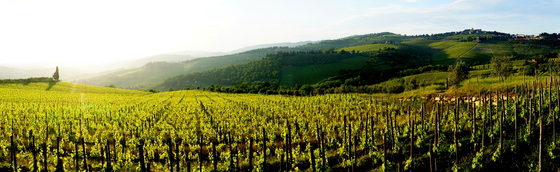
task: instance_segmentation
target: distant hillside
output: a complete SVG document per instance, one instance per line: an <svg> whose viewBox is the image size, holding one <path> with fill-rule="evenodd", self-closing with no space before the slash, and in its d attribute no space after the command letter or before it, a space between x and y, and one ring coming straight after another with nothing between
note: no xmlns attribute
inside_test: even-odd
<svg viewBox="0 0 560 172"><path fill-rule="evenodd" d="M91 68L96 69L97 72L105 71L109 71L123 69L139 68L147 64L147 63L156 62L169 62L171 63L185 61L193 59L197 58L196 57L189 55L167 54L160 54L162 55L158 55L142 58L131 60L122 61L116 62L104 63L92 66ZM73 78L71 79L75 79L77 78Z"/></svg>
<svg viewBox="0 0 560 172"><path fill-rule="evenodd" d="M162 55L158 55L144 58L132 61L132 62L137 64L138 66L142 66L148 63L153 62L180 62L190 60L197 58L197 57L191 55L187 55L169 54L160 54Z"/></svg>
<svg viewBox="0 0 560 172"><path fill-rule="evenodd" d="M143 89L147 89L169 78L187 73L196 72L229 65L245 63L251 61L265 57L268 54L272 54L287 49L287 47L274 47L270 48L257 49L236 54L220 56L201 58L178 62L151 62L139 68L123 69L106 72L82 78L76 79L75 82L83 83L86 82L87 84L101 86L113 85L120 88Z"/></svg>
<svg viewBox="0 0 560 172"><path fill-rule="evenodd" d="M150 85L154 82L160 82L160 78L173 77L177 73L184 73L183 66L181 63L155 62L151 62L139 68L128 69L124 69L102 73L85 78L80 78L70 81L73 82L90 85L103 86L109 86L109 85L121 88L141 89Z"/></svg>
<svg viewBox="0 0 560 172"><path fill-rule="evenodd" d="M168 54L184 55L187 55L195 57L205 57L222 56L234 54L241 53L252 50L259 49L274 47L295 47L311 43L313 43L313 41L303 41L299 42L287 42L281 43L263 44L250 46L237 49L227 52L220 52L198 51L194 51L188 50L171 53Z"/></svg>
<svg viewBox="0 0 560 172"><path fill-rule="evenodd" d="M300 42L294 42L296 43L288 42L282 43L264 44L258 45L246 47L238 49L231 51L231 53L239 53L252 50L265 48L274 47L286 47L291 48L300 46L308 44L313 43L312 41L302 41Z"/></svg>
<svg viewBox="0 0 560 172"><path fill-rule="evenodd" d="M181 51L169 53L167 54L180 55L186 55L198 58L201 57L221 56L224 55L232 54L234 53L216 52L204 51L200 51L184 50L186 51Z"/></svg>
<svg viewBox="0 0 560 172"><path fill-rule="evenodd" d="M87 84L102 86L113 85L120 88L147 89L152 87L159 83L164 81L170 77L222 67L230 65L240 64L263 58L270 54L274 54L280 52L298 52L317 51L325 49L335 49L353 46L358 46L372 44L385 43L405 40L407 37L389 33L380 33L378 34L370 34L358 36L353 36L335 40L328 40L311 43L306 42L290 43L269 44L254 46L259 47L271 45L288 45L288 47L282 46L271 47L256 49L239 53L219 56L198 58L177 63L158 63L150 64L151 70L143 67L132 69L124 69L107 72L93 76L75 79L81 81L87 80Z"/></svg>

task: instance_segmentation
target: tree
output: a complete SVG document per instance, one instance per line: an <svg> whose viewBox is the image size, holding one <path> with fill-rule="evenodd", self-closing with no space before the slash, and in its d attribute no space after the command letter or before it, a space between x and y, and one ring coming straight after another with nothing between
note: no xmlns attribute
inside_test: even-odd
<svg viewBox="0 0 560 172"><path fill-rule="evenodd" d="M468 78L470 68L462 61L460 61L455 64L456 65L450 66L448 67L450 73L449 76L449 84L452 85L457 85L462 81Z"/></svg>
<svg viewBox="0 0 560 172"><path fill-rule="evenodd" d="M55 81L59 81L59 70L57 65L54 75L53 73L53 78Z"/></svg>
<svg viewBox="0 0 560 172"><path fill-rule="evenodd" d="M512 57L507 56L504 56L500 57L493 57L491 60L492 73L496 76L500 78L501 81L503 81L508 78L507 77L513 73L513 66L511 61Z"/></svg>
<svg viewBox="0 0 560 172"><path fill-rule="evenodd" d="M298 91L299 91L299 94L303 96L310 96L312 93L314 88L311 86L306 84L306 85L301 86Z"/></svg>

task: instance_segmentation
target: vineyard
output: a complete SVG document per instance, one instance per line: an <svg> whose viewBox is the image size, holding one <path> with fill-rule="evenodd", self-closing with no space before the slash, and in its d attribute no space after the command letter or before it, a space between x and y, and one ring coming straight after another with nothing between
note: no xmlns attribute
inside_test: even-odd
<svg viewBox="0 0 560 172"><path fill-rule="evenodd" d="M247 94L226 94L192 90L155 93L99 87L60 82L56 83L0 84L0 171L249 171L459 171L552 171L560 168L557 124L560 111L560 93L557 80L551 78L514 87L497 89L472 95L401 98L378 98L363 94L336 94L307 97Z"/></svg>

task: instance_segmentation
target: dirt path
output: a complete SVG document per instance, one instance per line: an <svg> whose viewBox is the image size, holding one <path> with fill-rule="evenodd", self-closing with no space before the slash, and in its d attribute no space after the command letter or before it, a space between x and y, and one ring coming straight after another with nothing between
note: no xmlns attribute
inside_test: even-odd
<svg viewBox="0 0 560 172"><path fill-rule="evenodd" d="M455 65L463 55L471 51L479 45L479 43L476 43L475 45L468 50L464 52L458 56L456 58Z"/></svg>

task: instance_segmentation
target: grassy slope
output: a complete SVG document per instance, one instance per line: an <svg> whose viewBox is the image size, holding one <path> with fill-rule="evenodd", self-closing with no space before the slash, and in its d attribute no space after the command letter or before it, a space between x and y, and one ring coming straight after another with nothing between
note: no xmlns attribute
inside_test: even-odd
<svg viewBox="0 0 560 172"><path fill-rule="evenodd" d="M486 53L490 54L494 56L508 56L513 55L514 51L512 48L505 44L507 43L503 41L488 41L479 45L480 51Z"/></svg>
<svg viewBox="0 0 560 172"><path fill-rule="evenodd" d="M509 55L513 52L502 42L485 42L481 43L471 42L459 42L452 40L443 40L445 41L432 42L429 46L440 51L433 53L432 60L437 64L443 64L447 65L454 64L458 59L464 61L468 63L480 64L487 63L493 55Z"/></svg>
<svg viewBox="0 0 560 172"><path fill-rule="evenodd" d="M387 44L368 44L370 45L355 46L351 47L347 47L336 50L338 51L342 51L340 50L348 51L365 52L370 52L379 50L383 48L395 47L393 46L395 45Z"/></svg>
<svg viewBox="0 0 560 172"><path fill-rule="evenodd" d="M326 40L315 43L305 45L295 48L298 50L304 51L315 50L326 49L331 48L338 49L347 47L358 46L373 44L383 44L389 42L399 42L411 39L409 37L386 32L384 33L357 35L351 36L339 39L331 40Z"/></svg>
<svg viewBox="0 0 560 172"><path fill-rule="evenodd" d="M437 84L444 84L448 75L449 75L449 72L441 72L437 71L439 72L430 72L414 75L404 77L405 80L416 80L416 81L418 84L419 85L425 86Z"/></svg>
<svg viewBox="0 0 560 172"><path fill-rule="evenodd" d="M80 97L83 96L77 93L98 94L103 94L126 95L140 95L151 94L143 91L104 87L87 85L79 84L75 83L61 82L51 82L53 83L39 82L41 83L17 84L0 84L0 92L4 95L13 95L10 93L16 93L22 97L26 94L33 94L37 95L39 94L58 95L62 96L67 95L79 96Z"/></svg>
<svg viewBox="0 0 560 172"><path fill-rule="evenodd" d="M402 42L403 44L407 44L419 46L428 46L432 43L434 42L438 42L435 40L431 40L426 38L420 37L416 38L413 38Z"/></svg>
<svg viewBox="0 0 560 172"><path fill-rule="evenodd" d="M526 60L514 60L512 62L517 73L515 73L504 81L500 81L499 78L492 76L492 72L489 64L473 66L468 79L462 82L459 87L453 87L443 91L448 94L475 94L483 91L494 90L498 88L512 87L517 85L521 85L525 83L530 83L536 80L536 77L526 76L522 74L523 71L522 66ZM442 85L444 85L449 74L449 72L429 72L427 73L417 74L394 79L380 83L379 85L386 85L399 79L404 79L405 83L415 79L420 88L412 90L408 90L399 94L375 94L376 97L410 97L427 95L442 92ZM491 55L498 56L508 56L515 52L503 42L489 42L487 43L482 43L473 50L463 55L463 58L469 58L478 57L477 61L487 62ZM441 41L431 45L439 48L452 47L457 45L450 41ZM471 52L482 53L484 55L472 55ZM546 79L544 75L541 79ZM486 57L488 59L480 58L482 57Z"/></svg>
<svg viewBox="0 0 560 172"><path fill-rule="evenodd" d="M469 49L473 47L475 43L468 42L468 43L464 42L448 41L441 41L439 42L435 42L430 44L429 46L440 51L433 54L432 59L436 64L443 64L447 65L456 63L455 62L457 57L458 57L469 50Z"/></svg>
<svg viewBox="0 0 560 172"><path fill-rule="evenodd" d="M446 79L450 72L431 72L403 77L402 78L406 82L415 79L421 87L411 90L406 90L405 92L397 94L391 94L381 93L371 95L377 97L411 97L424 96L432 94L442 93L451 95L456 94L464 95L465 94L477 94L486 91L491 91L503 88L510 87L521 86L525 84L534 82L536 79L535 77L527 76L517 73L511 76L504 81L500 81L498 77L477 75L481 73L489 74L490 70L475 70L470 73L470 78L462 82L459 87L452 87L446 90L442 84L445 84ZM383 82L377 85L387 85L401 78L396 78L391 80ZM548 78L548 76L542 76L538 79L542 82Z"/></svg>
<svg viewBox="0 0 560 172"><path fill-rule="evenodd" d="M405 77L396 78L376 84L374 84L380 86L391 85L395 85L398 81L399 80L404 80L404 83L409 83L413 82L417 84L420 88L435 85L444 85L449 74L449 72L443 72L436 71L432 72L428 72L414 75L405 76ZM408 90L406 91L410 91L412 90Z"/></svg>
<svg viewBox="0 0 560 172"><path fill-rule="evenodd" d="M423 96L443 92L446 94L477 94L484 91L493 91L502 88L519 86L533 82L538 79L536 77L523 75L522 66L525 60L516 60L512 62L517 73L513 74L505 80L503 82L497 77L492 76L492 72L488 64L473 66L474 70L470 70L469 78L461 83L459 87L452 87L446 90L442 90L442 86L445 82L450 72L431 72L407 76L401 78L397 78L378 84L379 85L386 85L399 79L404 79L406 83L413 79L422 87L412 90L408 90L399 94L375 94L376 97L406 97ZM539 77L539 80L544 81L550 78L545 75Z"/></svg>

